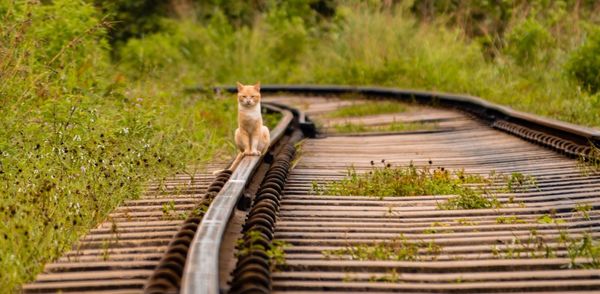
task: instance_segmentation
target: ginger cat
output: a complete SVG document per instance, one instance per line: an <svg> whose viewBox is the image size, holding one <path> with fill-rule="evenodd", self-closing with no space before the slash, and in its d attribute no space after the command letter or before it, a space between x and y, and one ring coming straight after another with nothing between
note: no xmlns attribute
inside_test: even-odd
<svg viewBox="0 0 600 294"><path fill-rule="evenodd" d="M270 144L270 136L269 129L263 123L261 112L261 105L260 82L257 82L255 85L247 86L237 82L237 86L238 92L237 96L238 100L238 128L235 132L235 142L240 152L231 166L231 170L235 169L244 156L259 156L263 153L267 152Z"/></svg>

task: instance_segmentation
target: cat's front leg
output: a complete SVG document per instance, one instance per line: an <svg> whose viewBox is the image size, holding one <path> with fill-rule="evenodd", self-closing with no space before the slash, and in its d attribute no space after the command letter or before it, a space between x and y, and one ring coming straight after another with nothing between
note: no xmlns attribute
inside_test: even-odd
<svg viewBox="0 0 600 294"><path fill-rule="evenodd" d="M256 156L260 156L261 154L261 152L257 149L259 141L259 136L253 135L255 136L251 136L250 140L251 146L250 155Z"/></svg>
<svg viewBox="0 0 600 294"><path fill-rule="evenodd" d="M236 130L236 144L238 144L238 147L243 154L246 155L253 155L251 151L252 151L251 143L251 139L250 134L244 131L240 131L239 134Z"/></svg>

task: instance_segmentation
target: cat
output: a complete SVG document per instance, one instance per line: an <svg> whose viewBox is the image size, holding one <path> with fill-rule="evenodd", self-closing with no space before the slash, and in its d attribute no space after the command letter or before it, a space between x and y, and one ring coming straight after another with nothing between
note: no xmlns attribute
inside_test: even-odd
<svg viewBox="0 0 600 294"><path fill-rule="evenodd" d="M270 143L270 133L268 128L263 125L263 121L261 113L261 106L260 81L254 85L246 86L237 81L238 121L238 127L235 132L235 142L238 149L239 153L234 161L230 166L230 170L234 170L244 156L259 156L268 150Z"/></svg>

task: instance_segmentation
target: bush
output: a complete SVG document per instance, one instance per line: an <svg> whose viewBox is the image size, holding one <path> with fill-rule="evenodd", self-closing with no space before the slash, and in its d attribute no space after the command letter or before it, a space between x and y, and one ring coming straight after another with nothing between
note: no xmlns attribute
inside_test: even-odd
<svg viewBox="0 0 600 294"><path fill-rule="evenodd" d="M593 93L600 91L600 29L597 29L589 34L587 39L582 46L577 49L570 54L566 68L569 74L575 79L586 89Z"/></svg>
<svg viewBox="0 0 600 294"><path fill-rule="evenodd" d="M545 27L533 18L529 18L514 28L508 35L506 39L506 43L505 52L514 59L517 64L524 66L537 62L546 63L549 57L548 48L552 48L553 42L552 37Z"/></svg>
<svg viewBox="0 0 600 294"><path fill-rule="evenodd" d="M142 183L185 169L188 164L200 163L212 158L219 149L228 152L226 137L232 132L235 102L181 95L182 84L175 75L163 80L149 80L145 83L130 82L121 74L113 74L114 68L109 64L106 24L91 5L78 0L56 0L46 4L27 2L6 5L6 1L0 1L0 23L0 27L0 183L0 288L9 293L20 284L35 277L45 263L61 255L84 233L105 218L106 214L125 199L140 196ZM168 65L155 49L150 60L142 60L142 64L155 67ZM174 52L162 52L170 57ZM136 71L149 69L136 67Z"/></svg>

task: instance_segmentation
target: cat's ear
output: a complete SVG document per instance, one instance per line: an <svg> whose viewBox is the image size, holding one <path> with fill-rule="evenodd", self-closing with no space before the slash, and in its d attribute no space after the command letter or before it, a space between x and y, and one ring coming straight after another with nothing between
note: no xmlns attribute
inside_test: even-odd
<svg viewBox="0 0 600 294"><path fill-rule="evenodd" d="M255 90L260 91L260 81L259 81L253 86L255 89Z"/></svg>
<svg viewBox="0 0 600 294"><path fill-rule="evenodd" d="M242 85L239 81L237 83L236 81L237 87L238 92L242 91L243 87L243 83Z"/></svg>

